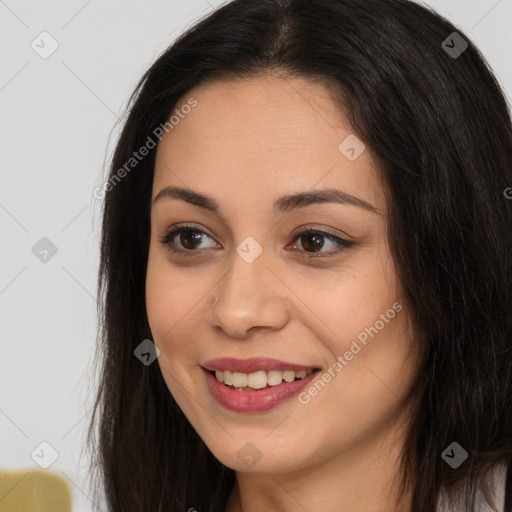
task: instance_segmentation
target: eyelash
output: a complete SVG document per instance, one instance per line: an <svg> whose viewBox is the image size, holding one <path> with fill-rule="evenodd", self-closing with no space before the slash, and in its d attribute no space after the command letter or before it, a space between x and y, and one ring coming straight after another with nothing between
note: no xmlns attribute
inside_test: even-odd
<svg viewBox="0 0 512 512"><path fill-rule="evenodd" d="M344 250L356 244L351 241L343 239L331 234L316 229L310 228L293 235L293 245L296 245L297 241L303 236L310 234L318 234L338 244L339 247L328 252L308 252L301 250L298 252L304 252L305 259L325 258L335 256ZM184 256L196 256L200 250L180 249L175 248L176 243L172 240L178 235L185 231L191 231L203 234L211 238L208 234L194 226L188 225L184 225L175 229L167 231L159 242L166 247L172 253L180 253Z"/></svg>

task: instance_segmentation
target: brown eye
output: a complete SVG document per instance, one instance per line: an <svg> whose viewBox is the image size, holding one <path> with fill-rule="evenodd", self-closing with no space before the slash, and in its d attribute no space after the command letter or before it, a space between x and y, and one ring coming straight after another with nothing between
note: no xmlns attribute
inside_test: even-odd
<svg viewBox="0 0 512 512"><path fill-rule="evenodd" d="M334 235L313 229L308 229L297 234L293 242L292 248L296 249L300 253L306 258L313 259L323 257L332 257L346 249L353 246L354 242L340 238Z"/></svg>
<svg viewBox="0 0 512 512"><path fill-rule="evenodd" d="M211 240L210 246L203 247L205 248L211 248L216 245L213 239L203 231L191 226L182 226L182 227L169 231L159 240L164 246L168 248L171 253L179 253L185 255L194 255L200 252L203 248L199 246L206 241Z"/></svg>
<svg viewBox="0 0 512 512"><path fill-rule="evenodd" d="M183 230L179 235L180 242L184 248L189 249L195 249L198 242L200 243L202 239L202 233L196 230Z"/></svg>
<svg viewBox="0 0 512 512"><path fill-rule="evenodd" d="M300 238L302 246L307 252L311 251L316 252L322 248L324 244L324 235L317 233L309 233L301 236Z"/></svg>
<svg viewBox="0 0 512 512"><path fill-rule="evenodd" d="M295 249L305 257L311 259L319 257L331 257L354 245L354 242L340 238L331 234L316 230L311 229L298 233L295 237L292 243L292 248ZM192 256L204 253L204 249L209 249L213 248L217 245L213 239L205 232L192 226L182 226L182 227L169 231L159 240L172 253L178 253L185 256ZM211 241L210 245L200 247L205 241L208 245L208 239Z"/></svg>

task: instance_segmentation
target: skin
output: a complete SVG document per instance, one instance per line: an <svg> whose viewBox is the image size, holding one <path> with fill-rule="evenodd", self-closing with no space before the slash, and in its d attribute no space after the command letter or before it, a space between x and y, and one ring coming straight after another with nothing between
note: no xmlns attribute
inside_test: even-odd
<svg viewBox="0 0 512 512"><path fill-rule="evenodd" d="M405 401L419 363L413 329L401 292L387 239L387 206L385 189L368 148L354 161L349 161L337 147L353 130L322 84L303 79L266 75L251 79L206 83L189 92L177 106L194 97L198 105L163 137L157 149L152 199L166 186L184 187L214 197L221 207L222 217L179 199L165 198L152 204L146 291L147 311L154 342L161 351L158 361L170 392L206 445L221 462L236 471L237 480L226 508L228 512L319 510L326 512L383 512L410 511L409 493L402 508L396 508L398 463L408 416ZM217 357L269 357L328 370L363 330L373 325L398 301L403 307L308 404L300 404L296 396L268 412L245 414L225 410L211 395L200 364ZM354 205L330 203L312 205L277 215L271 212L272 203L281 195L333 187L355 195L380 210L376 213ZM159 241L169 229L179 227L180 223L191 223L204 233L188 252L197 251L190 257L171 252ZM335 254L336 243L324 238L320 251L333 256L308 260L307 254L316 254L304 237L291 236L311 227L356 243ZM254 238L264 250L254 262L248 264L235 250L248 235ZM249 468L236 455L249 442L256 446L262 457ZM178 236L174 237L175 246L185 251Z"/></svg>

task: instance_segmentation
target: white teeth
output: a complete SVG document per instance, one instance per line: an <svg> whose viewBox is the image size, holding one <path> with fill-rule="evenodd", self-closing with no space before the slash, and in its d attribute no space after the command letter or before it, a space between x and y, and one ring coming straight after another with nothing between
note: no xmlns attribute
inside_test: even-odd
<svg viewBox="0 0 512 512"><path fill-rule="evenodd" d="M248 384L248 375L244 373L233 372L232 377L232 385L236 387L246 387Z"/></svg>
<svg viewBox="0 0 512 512"><path fill-rule="evenodd" d="M236 388L242 388L249 387L253 389L262 389L268 386L275 386L280 384L284 381L289 383L297 379L301 379L311 374L314 370L304 370L296 372L290 370L284 371L272 370L267 372L263 371L259 371L248 374L239 372L224 371L216 370L215 375L218 381L223 383L228 386L232 386Z"/></svg>
<svg viewBox="0 0 512 512"><path fill-rule="evenodd" d="M283 379L283 372L279 371L276 371L272 370L274 371L269 371L267 375L267 381L268 385L273 386L281 384L281 383Z"/></svg>
<svg viewBox="0 0 512 512"><path fill-rule="evenodd" d="M284 371L283 374L283 380L285 380L287 382L293 382L295 379L295 372L293 371Z"/></svg>
<svg viewBox="0 0 512 512"><path fill-rule="evenodd" d="M265 371L259 371L249 374L248 373L247 382L247 386L256 389L261 389L267 386L267 376Z"/></svg>

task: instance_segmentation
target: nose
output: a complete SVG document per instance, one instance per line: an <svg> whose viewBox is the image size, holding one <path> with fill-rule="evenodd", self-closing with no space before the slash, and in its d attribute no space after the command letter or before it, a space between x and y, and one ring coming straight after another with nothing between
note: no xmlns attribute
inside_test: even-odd
<svg viewBox="0 0 512 512"><path fill-rule="evenodd" d="M252 263L247 263L238 254L234 253L232 259L232 266L215 289L217 301L212 301L212 323L214 327L219 328L229 337L238 338L246 338L250 330L269 329L278 330L284 327L289 319L289 307L290 303L286 286L267 265L264 253Z"/></svg>

